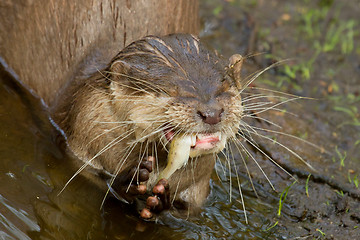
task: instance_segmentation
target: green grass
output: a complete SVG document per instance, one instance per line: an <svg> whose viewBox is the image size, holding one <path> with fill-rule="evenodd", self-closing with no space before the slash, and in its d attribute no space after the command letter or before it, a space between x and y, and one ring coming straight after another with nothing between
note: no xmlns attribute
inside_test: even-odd
<svg viewBox="0 0 360 240"><path fill-rule="evenodd" d="M341 191L335 190L335 191L339 196L344 197L344 195L343 191Z"/></svg>
<svg viewBox="0 0 360 240"><path fill-rule="evenodd" d="M279 201L278 213L277 214L279 218L281 215L282 208L285 201L290 188L298 181L294 181L291 185L287 186L283 191L280 196Z"/></svg>
<svg viewBox="0 0 360 240"><path fill-rule="evenodd" d="M345 160L347 156L347 152L345 150L342 154L338 148L338 146L335 147L335 152L336 152L338 157L340 161L340 166L343 167L345 166ZM336 158L334 157L332 158L333 162L336 162Z"/></svg>
<svg viewBox="0 0 360 240"><path fill-rule="evenodd" d="M268 231L272 229L276 226L278 225L278 221L277 220L274 224L264 231Z"/></svg>
<svg viewBox="0 0 360 240"><path fill-rule="evenodd" d="M323 237L325 237L325 233L320 230L321 229L316 229L316 231L320 233L322 236Z"/></svg>

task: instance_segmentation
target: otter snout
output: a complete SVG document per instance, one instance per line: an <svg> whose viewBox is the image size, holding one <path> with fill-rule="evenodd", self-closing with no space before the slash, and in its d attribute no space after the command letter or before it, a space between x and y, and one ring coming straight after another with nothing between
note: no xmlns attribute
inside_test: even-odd
<svg viewBox="0 0 360 240"><path fill-rule="evenodd" d="M213 125L218 123L221 122L221 117L224 110L223 108L219 109L210 109L203 111L199 110L197 113L201 118L203 122L208 124Z"/></svg>

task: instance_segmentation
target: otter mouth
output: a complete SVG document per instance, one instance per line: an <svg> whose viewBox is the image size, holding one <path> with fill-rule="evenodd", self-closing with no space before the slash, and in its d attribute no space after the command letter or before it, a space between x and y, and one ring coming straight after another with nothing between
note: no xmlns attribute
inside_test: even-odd
<svg viewBox="0 0 360 240"><path fill-rule="evenodd" d="M202 133L194 134L182 135L188 137L190 142L190 146L191 150L202 150L207 151L205 150L210 150L217 147L217 144L221 142L222 138L222 134L220 132L217 132L213 133ZM166 130L165 131L165 136L168 142L171 143L174 137L174 131L170 128Z"/></svg>
<svg viewBox="0 0 360 240"><path fill-rule="evenodd" d="M212 134L198 134L195 136L191 136L193 145L192 143L191 147L193 149L198 149L209 150L214 148L221 140L221 133L219 132Z"/></svg>
<svg viewBox="0 0 360 240"><path fill-rule="evenodd" d="M167 161L167 165L161 173L159 177L168 179L175 171L181 168L187 164L189 158L198 157L202 155L213 153L217 153L224 149L226 142L226 138L222 136L221 132L211 133L207 133L189 134L179 133L175 135L172 129L167 129L165 132L165 137L170 143L168 156Z"/></svg>

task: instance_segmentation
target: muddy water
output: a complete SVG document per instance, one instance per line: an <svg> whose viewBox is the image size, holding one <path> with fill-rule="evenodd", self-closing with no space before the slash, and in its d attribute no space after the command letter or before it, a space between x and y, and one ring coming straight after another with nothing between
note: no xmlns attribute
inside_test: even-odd
<svg viewBox="0 0 360 240"><path fill-rule="evenodd" d="M282 125L282 130L263 121L246 120L250 124L288 133L317 144L320 150L291 137L266 133L273 141L257 140L260 151L242 141L274 185L274 191L251 157L238 153L235 145L226 153L235 157L231 173L218 164L211 182L211 194L201 214L194 218L183 220L164 214L159 223L145 223L134 217L133 210L109 198L100 210L104 192L99 187L102 183L91 184L82 177L78 177L60 194L62 187L76 170L69 156L58 141L56 131L50 123L46 110L38 99L14 81L5 69L1 69L0 100L0 239L213 239L272 239L305 238L358 239L360 234L360 194L357 184L357 177L360 172L360 135L359 117L360 69L359 22L357 17L360 12L359 6L350 1L298 1L290 3L286 1L202 1L203 30L202 37L207 44L227 57L234 53L248 54L263 53L248 59L243 73L244 77L280 59L297 58L281 67L274 68L255 81L246 94L270 93L259 89L263 87L317 99L300 101L282 106L286 111L267 111L260 116ZM290 187L279 217L279 199L283 191L294 182L292 178L263 155L260 150L273 158L277 163L299 181ZM280 142L293 149L317 170L312 170L275 142ZM247 225L238 186L238 178L241 184L248 221ZM242 160L243 155L257 193L253 189ZM317 52L319 44L323 47ZM351 29L352 19L355 25ZM311 18L311 24L306 23Z"/></svg>

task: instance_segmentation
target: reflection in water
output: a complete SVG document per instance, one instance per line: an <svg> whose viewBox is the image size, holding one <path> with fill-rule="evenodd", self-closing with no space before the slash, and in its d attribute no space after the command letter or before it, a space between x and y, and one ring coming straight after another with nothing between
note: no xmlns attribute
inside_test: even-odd
<svg viewBox="0 0 360 240"><path fill-rule="evenodd" d="M39 225L34 221L28 217L26 212L25 211L16 209L10 205L11 203L6 199L2 196L0 194L0 203L2 208L4 207L7 209L3 212L8 211L14 214L22 223L28 227L30 231L39 231L40 229ZM0 212L1 221L2 222L0 222L3 226L10 234L19 239L30 239L27 235L17 228L15 224L13 223L2 214ZM1 232L0 238L5 239L10 238L10 236L5 232Z"/></svg>

